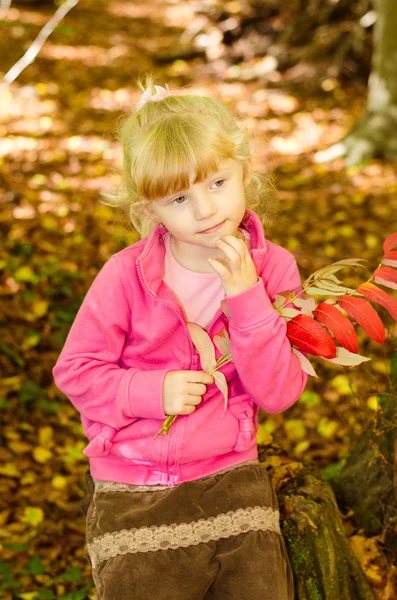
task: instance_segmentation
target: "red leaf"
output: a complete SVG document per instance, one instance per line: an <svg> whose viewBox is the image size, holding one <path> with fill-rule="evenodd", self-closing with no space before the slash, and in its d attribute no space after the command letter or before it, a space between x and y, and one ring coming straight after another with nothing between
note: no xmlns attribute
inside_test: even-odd
<svg viewBox="0 0 397 600"><path fill-rule="evenodd" d="M323 302L318 305L312 315L321 323L327 327L341 345L342 346L351 352L357 354L358 352L358 343L356 333L353 325L349 319L335 306L331 304Z"/></svg>
<svg viewBox="0 0 397 600"><path fill-rule="evenodd" d="M383 256L382 263L391 266L397 266L397 251L393 250L394 251L389 251Z"/></svg>
<svg viewBox="0 0 397 600"><path fill-rule="evenodd" d="M357 321L368 335L375 341L379 343L384 343L385 339L385 333L383 324L378 314L368 301L361 298L354 297L350 295L345 295L339 298L338 303L350 316Z"/></svg>
<svg viewBox="0 0 397 600"><path fill-rule="evenodd" d="M374 272L374 281L382 285L393 288L393 289L397 289L397 271L390 267L379 267Z"/></svg>
<svg viewBox="0 0 397 600"><path fill-rule="evenodd" d="M387 237L384 241L383 245L383 249L385 254L387 253L394 248L397 248L397 232L393 232L392 234Z"/></svg>
<svg viewBox="0 0 397 600"><path fill-rule="evenodd" d="M336 357L336 347L331 336L328 333L318 322L304 314L300 314L287 322L287 336L290 342L300 350L308 352L313 355L322 356L326 358L332 358Z"/></svg>
<svg viewBox="0 0 397 600"><path fill-rule="evenodd" d="M397 301L395 300L386 292L370 282L366 282L358 287L357 291L371 300L383 306L389 312L393 319L397 322Z"/></svg>

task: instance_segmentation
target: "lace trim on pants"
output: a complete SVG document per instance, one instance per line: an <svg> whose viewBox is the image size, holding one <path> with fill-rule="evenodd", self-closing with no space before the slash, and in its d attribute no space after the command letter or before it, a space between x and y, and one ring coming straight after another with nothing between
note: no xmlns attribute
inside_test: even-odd
<svg viewBox="0 0 397 600"><path fill-rule="evenodd" d="M100 480L93 478L95 486L95 493L118 492L131 492L162 491L166 491L170 490L170 487L166 485L139 485L108 481ZM236 468L248 465L255 464L260 465L258 458L253 460L233 465L227 468L200 479L201 480L206 479L215 475L221 474Z"/></svg>
<svg viewBox="0 0 397 600"><path fill-rule="evenodd" d="M217 516L186 523L146 527L129 530L125 529L93 538L87 545L89 555L94 568L98 566L101 562L115 556L130 553L142 553L186 547L233 536L252 531L272 531L281 535L279 520L279 511L268 507L255 506L219 514Z"/></svg>

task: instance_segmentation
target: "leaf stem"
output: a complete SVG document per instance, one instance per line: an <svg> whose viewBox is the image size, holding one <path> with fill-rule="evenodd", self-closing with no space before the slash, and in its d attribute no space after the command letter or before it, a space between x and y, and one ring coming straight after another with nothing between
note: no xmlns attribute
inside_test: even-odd
<svg viewBox="0 0 397 600"><path fill-rule="evenodd" d="M303 284L301 289L298 294L293 292L292 297L288 296L287 300L280 306L276 309L280 312L288 303L293 302L293 300L297 298L308 288L312 286L315 281L312 274L307 280L307 285ZM321 276L316 281L327 281L327 275ZM370 282L372 278L373 280L374 275L372 274L368 280L364 283ZM382 264L381 262L378 266L379 269ZM354 266L350 266L350 268L354 268ZM354 291L353 293L348 295L354 295Z"/></svg>
<svg viewBox="0 0 397 600"><path fill-rule="evenodd" d="M163 422L161 429L157 432L153 438L154 441L160 433L167 435L172 425L178 416L179 415L169 415ZM232 356L230 352L230 354L223 356L219 358L214 369L209 372L210 375L220 368L222 366L228 362L233 362Z"/></svg>

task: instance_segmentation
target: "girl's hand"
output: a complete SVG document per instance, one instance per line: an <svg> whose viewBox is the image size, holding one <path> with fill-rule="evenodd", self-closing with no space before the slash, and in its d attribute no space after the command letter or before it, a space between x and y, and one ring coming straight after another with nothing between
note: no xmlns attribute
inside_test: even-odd
<svg viewBox="0 0 397 600"><path fill-rule="evenodd" d="M217 243L218 247L224 252L226 260L226 265L219 260L211 258L209 264L220 277L225 291L228 296L236 295L250 288L258 282L258 276L244 239L242 240L232 235L223 235Z"/></svg>
<svg viewBox="0 0 397 600"><path fill-rule="evenodd" d="M198 404L202 403L202 397L207 391L206 385L213 384L215 380L213 376L204 371L188 370L180 370L178 371L168 371L164 377L163 386L163 410L166 415L185 415L190 414L196 410Z"/></svg>

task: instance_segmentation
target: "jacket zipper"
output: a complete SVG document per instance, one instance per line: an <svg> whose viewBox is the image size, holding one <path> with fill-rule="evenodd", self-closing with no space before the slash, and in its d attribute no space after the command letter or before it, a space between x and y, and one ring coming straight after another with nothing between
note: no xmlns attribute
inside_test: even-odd
<svg viewBox="0 0 397 600"><path fill-rule="evenodd" d="M174 485L174 470L176 451L176 433L180 423L176 420L170 430L169 437L170 435L167 458L168 484ZM143 287L149 295L153 297L154 299L170 309L178 316L188 334L188 339L191 352L191 355L194 355L194 349L187 326L183 319L173 307L159 298L150 291L144 283L142 278L139 264L136 264L137 268L138 276Z"/></svg>
<svg viewBox="0 0 397 600"><path fill-rule="evenodd" d="M181 423L176 420L170 430L170 436L167 460L168 480L167 485L174 484L174 470L176 451L176 434L178 426ZM159 298L150 291L144 283L142 278L139 264L136 264L138 276L143 287L147 292L151 296L156 300L173 311L179 318L188 334L188 339L192 357L191 364L197 367L198 361L198 354L194 352L194 347L187 327L185 322L177 311L169 304ZM220 310L219 314L216 314L207 332L209 332L222 313Z"/></svg>

